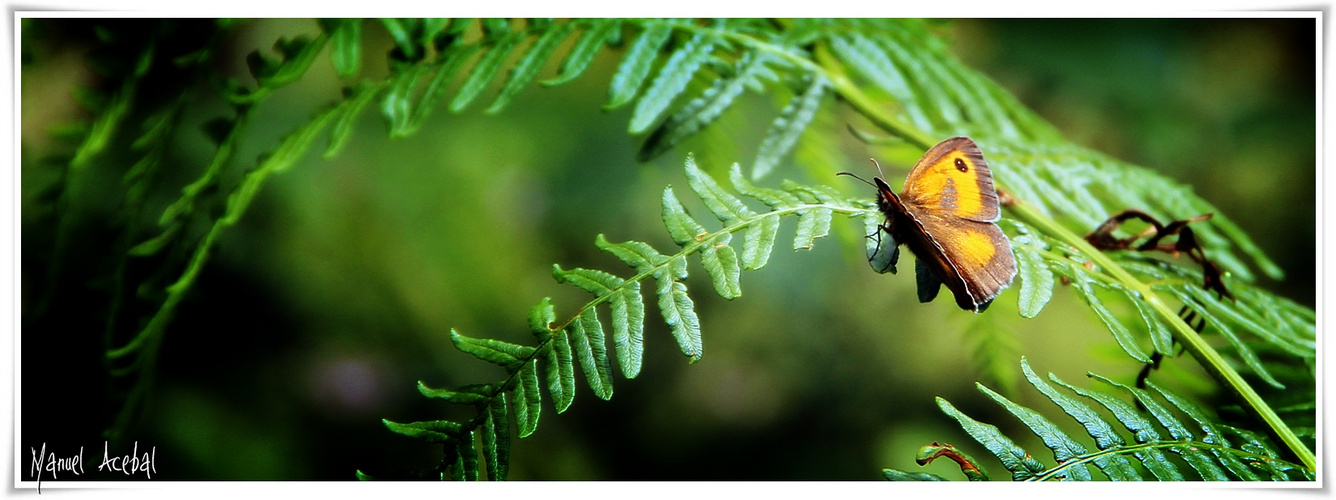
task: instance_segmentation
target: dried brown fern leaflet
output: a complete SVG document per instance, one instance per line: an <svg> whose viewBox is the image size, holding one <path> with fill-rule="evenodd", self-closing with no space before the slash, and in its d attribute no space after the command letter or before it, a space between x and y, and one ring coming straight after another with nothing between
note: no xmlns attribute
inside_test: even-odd
<svg viewBox="0 0 1336 500"><path fill-rule="evenodd" d="M1147 213L1134 209L1127 209L1109 218L1084 239L1096 248L1105 250L1163 251L1176 258L1181 253L1186 254L1203 267L1203 289L1216 291L1218 296L1236 300L1226 288L1221 278L1222 274L1220 267L1205 256L1204 252L1188 223L1208 220L1214 215L1210 213L1181 220L1175 220L1166 225ZM1137 235L1125 238L1118 238L1112 234L1127 221L1136 218L1151 225ZM1175 235L1179 237L1172 243L1161 243L1162 239ZM1135 244L1141 238L1145 238L1144 242Z"/></svg>
<svg viewBox="0 0 1336 500"><path fill-rule="evenodd" d="M1215 291L1219 297L1227 297L1231 300L1236 300L1223 283L1221 270L1217 264L1207 258L1189 223L1207 220L1214 215L1209 213L1164 224L1154 217L1140 210L1128 209L1110 217L1084 239L1096 248L1103 250L1159 251L1168 253L1175 258L1184 253L1203 267L1203 289ZM1138 219L1151 225L1140 233L1126 238L1117 238L1113 233L1130 219ZM1186 304L1179 310L1179 316L1199 334L1205 327L1205 321ZM1136 387L1143 388L1151 371L1157 369L1164 353L1152 354L1152 361L1141 368L1136 380ZM1177 239L1171 243L1163 243L1164 238L1177 235Z"/></svg>

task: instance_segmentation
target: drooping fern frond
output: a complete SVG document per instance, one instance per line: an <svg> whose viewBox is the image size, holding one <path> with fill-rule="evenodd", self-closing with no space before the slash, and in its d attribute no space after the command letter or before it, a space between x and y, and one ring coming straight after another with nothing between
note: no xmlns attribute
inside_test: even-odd
<svg viewBox="0 0 1336 500"><path fill-rule="evenodd" d="M217 143L219 150L199 181L189 184L161 216L146 213L147 202L161 187L163 156L179 137L177 123L212 75L209 66L232 22L145 20L132 23L99 22L94 28L103 46L89 55L90 66L106 70L102 75L117 86L111 94L83 100L95 117L85 131L80 145L64 166L63 182L57 185L56 242L48 258L51 266L39 305L27 321L44 321L49 298L56 295L61 265L66 264L64 235L72 217L62 209L69 201L68 187L82 176L109 173L120 174L125 191L119 195L119 212L110 218L118 236L107 257L112 272L103 339L116 414L105 433L114 439L130 422L143 402L164 329L206 261L220 228L235 223L266 174L294 161L310 142L296 144L267 161L266 166L243 182L221 189L227 209L214 212L211 207L197 207L205 191L217 202L220 172L231 159L236 137L251 109L273 90L297 80L323 46L324 37L283 39L274 45L281 59L255 54L247 59L258 85L252 90L234 81L215 80L226 101L234 106L237 116L210 121L205 126L206 137ZM181 228L198 221L214 227L193 242ZM141 318L135 298L145 298L158 302ZM99 172L86 173L94 163ZM131 163L116 162L127 157Z"/></svg>
<svg viewBox="0 0 1336 500"><path fill-rule="evenodd" d="M662 221L679 250L669 256L640 241L613 243L600 234L594 244L626 263L636 273L626 278L595 269L552 267L557 283L570 283L595 297L559 323L551 298L543 298L531 311L529 323L537 345L528 346L498 340L473 338L451 330L451 340L458 349L504 369L507 377L495 383L471 385L452 390L433 389L419 382L422 395L476 408L475 417L463 422L443 420L403 423L384 421L392 432L444 445L447 458L436 470L440 477L473 480L481 476L475 464L479 447L487 464L486 477L494 480L506 478L511 428L505 415L514 415L517 437L527 437L536 430L545 391L560 414L572 403L577 386L575 368L577 361L589 389L602 400L613 397L613 357L624 378L631 379L639 374L643 357L643 332L647 314L640 283L653 277L658 311L682 352L692 362L699 361L704 353L700 323L686 285L688 257L697 256L719 295L729 300L741 296L740 271L763 268L776 243L782 217L797 216L794 250L810 248L815 239L826 235L835 212L860 218L876 212L864 202L845 199L829 190L785 182L782 189L758 187L746 181L736 163L730 174L734 191L769 206L769 211L754 210L698 167L690 156L685 164L688 185L722 226L709 231L685 210L671 186L662 195ZM611 322L612 338L610 351L601 310ZM741 255L732 244L734 234L742 234Z"/></svg>
<svg viewBox="0 0 1336 500"><path fill-rule="evenodd" d="M995 426L975 420L944 399L938 398L938 406L1002 463L1016 481L1089 480L1102 476L1113 481L1143 480L1178 481L1195 478L1212 481L1235 480L1314 480L1314 474L1302 465L1283 457L1268 438L1219 423L1200 407L1173 392L1152 383L1149 390L1128 386L1093 374L1089 377L1130 396L1149 412L1149 418L1130 403L1114 395L1071 386L1050 373L1048 382L1039 377L1022 357L1021 367L1027 380L1068 417L1079 423L1093 441L1093 448L1060 429L1054 422L1037 410L1017 404L978 383L978 389L1013 415L1041 440L1054 457L1052 466L1038 459ZM897 471L888 468L887 478L914 480L941 479ZM1130 440L1117 427L1130 432ZM1098 411L1101 407L1111 418Z"/></svg>

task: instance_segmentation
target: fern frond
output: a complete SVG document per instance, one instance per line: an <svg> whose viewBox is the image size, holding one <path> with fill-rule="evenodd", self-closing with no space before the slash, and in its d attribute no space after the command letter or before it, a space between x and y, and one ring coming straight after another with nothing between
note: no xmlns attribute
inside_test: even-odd
<svg viewBox="0 0 1336 500"><path fill-rule="evenodd" d="M418 58L419 51L419 44L414 41L411 32L410 25L419 25L419 20L408 19L404 20L393 18L381 18L381 23L405 58L409 60L414 60Z"/></svg>
<svg viewBox="0 0 1336 500"><path fill-rule="evenodd" d="M570 283L599 297L605 296L610 297L611 315L614 331L613 335L615 350L624 377L630 379L638 375L643 357L643 334L644 308L639 283L626 281L609 273L595 270L583 269L564 271L558 266L554 265L553 272L558 283Z"/></svg>
<svg viewBox="0 0 1336 500"><path fill-rule="evenodd" d="M584 72L602 47L608 40L621 26L620 20L614 19L596 19L587 21L585 31L564 60L558 76L554 78L542 81L541 85L550 87L560 85L572 81Z"/></svg>
<svg viewBox="0 0 1336 500"><path fill-rule="evenodd" d="M1125 445L1123 438L1115 431L1113 427L1091 408L1075 398L1057 390L1036 375L1026 361L1022 357L1022 370L1027 380L1046 397L1062 408L1065 413L1079 422L1094 440L1097 448L1103 450ZM1115 454L1094 459L1095 465L1113 480L1131 480L1138 479L1138 474L1125 456Z"/></svg>
<svg viewBox="0 0 1336 500"><path fill-rule="evenodd" d="M275 43L274 48L283 57L279 60L272 59L259 51L252 51L247 58L249 68L258 85L254 90L243 90L225 95L234 105L252 104L266 97L278 88L294 82L304 75L329 39L329 32L323 32L313 40L302 36L291 40L281 39Z"/></svg>
<svg viewBox="0 0 1336 500"><path fill-rule="evenodd" d="M972 419L958 410L947 401L939 397L937 403L944 413L956 419L965 431L1001 461L1004 467L1011 471L1013 480L1027 480L1037 475L1045 470L1045 466L1004 434L995 426Z"/></svg>
<svg viewBox="0 0 1336 500"><path fill-rule="evenodd" d="M643 358L644 305L640 282L651 277L656 281L655 296L664 321L678 345L692 363L700 359L703 352L700 322L686 285L688 256L698 255L718 294L726 299L741 296L740 270L760 268L773 250L779 219L796 215L799 227L797 239L806 243L828 228L834 212L862 218L872 211L865 203L841 198L831 189L786 182L783 190L756 187L746 182L737 163L730 170L736 191L771 206L768 212L756 211L698 167L690 156L684 164L688 185L722 226L713 232L689 215L670 186L664 190L662 217L666 230L681 250L669 256L640 241L612 243L599 234L594 244L631 266L637 273L627 279L601 270L553 266L553 278L591 293L595 298L559 324L552 300L544 298L530 311L529 326L539 344L531 347L498 340L471 338L451 329L451 339L457 349L506 370L504 381L449 390L430 389L419 383L422 394L454 404L474 406L479 413L465 422L437 421L402 424L386 420L385 425L393 432L445 446L450 457L442 477L477 478L475 434L479 435L489 479L505 479L510 431L505 418L513 414L518 437L530 436L537 428L544 390L551 396L559 414L574 400L576 359L592 392L604 400L613 395L613 356L627 380L639 374ZM605 303L609 311L613 338L611 355L599 311ZM740 259L731 244L734 233L743 233L744 256ZM540 364L546 372L546 384L540 384Z"/></svg>
<svg viewBox="0 0 1336 500"><path fill-rule="evenodd" d="M992 425L979 422L966 415L944 399L938 398L940 409L960 423L963 429L1001 461L1012 474L1013 479L1026 481L1091 479L1090 464L1110 480L1183 480L1183 473L1163 452L1177 455L1202 480L1313 480L1313 474L1301 465L1282 458L1269 440L1255 433L1230 428L1229 432L1242 441L1232 441L1225 436L1225 429L1198 406L1162 387L1150 384L1167 405L1149 391L1125 385L1091 374L1092 378L1131 394L1155 419L1153 424L1129 404L1110 395L1081 389L1068 385L1050 374L1049 379L1077 396L1097 402L1114 416L1111 420L1074 396L1065 393L1037 376L1023 358L1021 364L1027 380L1066 415L1081 424L1096 446L1093 451L1061 430L1040 412L1013 402L980 384L979 390L1005 408L1035 434L1054 455L1055 465L1048 465L1039 461ZM1115 428L1115 420L1133 434L1136 444L1129 444ZM1173 409L1188 417L1201 431L1193 433Z"/></svg>
<svg viewBox="0 0 1336 500"><path fill-rule="evenodd" d="M298 161L327 127L353 108L352 101L344 101L320 111L312 120L285 137L276 149L262 156L257 167L247 172L226 196L221 215L209 222L206 232L189 252L189 257L179 275L165 290L166 296L152 315L133 337L121 344L108 346L104 357L115 366L120 362L124 368L112 368L113 372L118 375L142 369L145 362L152 363L167 327L180 304L204 268L220 235L237 223L269 176L286 170ZM194 206L188 206L167 222L171 225L163 232L174 238L178 226L185 224L185 217ZM190 186L206 186L216 181L218 170L211 168L200 181ZM220 148L213 166L221 167L232 153L231 148ZM125 424L133 406L126 406L111 432L115 433ZM144 252L156 250L153 244L139 244L134 250ZM182 200L192 200L193 194L188 190Z"/></svg>
<svg viewBox="0 0 1336 500"><path fill-rule="evenodd" d="M883 469L883 477L890 481L947 481L947 479L938 475L929 473L913 473L901 471L893 469Z"/></svg>
<svg viewBox="0 0 1336 500"><path fill-rule="evenodd" d="M824 77L816 74L801 94L797 96L780 112L767 131L759 149L757 160L753 165L752 176L758 179L764 177L777 166L780 160L792 150L800 137L815 116L829 85Z"/></svg>
<svg viewBox="0 0 1336 500"><path fill-rule="evenodd" d="M1106 409L1131 433L1138 444L1154 443L1164 439L1151 421L1143 417L1142 412L1130 404L1106 393L1091 391L1070 385L1050 374L1050 380L1080 396L1097 402ZM1132 455L1157 479L1163 481L1181 481L1185 478L1162 451L1155 447L1145 447L1131 451ZM1123 445L1123 441L1112 438L1097 438L1100 449ZM1023 365L1026 370L1027 379L1031 379L1028 363ZM1047 396L1049 390L1041 389Z"/></svg>
<svg viewBox="0 0 1336 500"><path fill-rule="evenodd" d="M1073 265L1069 263L1065 268L1065 276L1071 280L1073 288L1077 294L1090 308L1113 335L1115 339L1128 355L1139 362L1144 363L1150 362L1150 357L1141 346L1128 327L1116 316L1096 293L1096 289L1106 289L1104 285L1093 280L1089 274L1075 270Z"/></svg>
<svg viewBox="0 0 1336 500"><path fill-rule="evenodd" d="M1174 341L1181 345L1224 385L1234 391L1282 437L1288 447L1301 457L1311 457L1311 453L1247 382L1178 315L1179 307L1207 320L1205 334L1220 333L1228 342L1240 363L1272 387L1284 387L1264 366L1249 341L1260 341L1280 354L1302 360L1314 359L1315 353L1305 311L1271 306L1282 299L1253 296L1254 287L1238 280L1231 281L1231 288L1249 294L1251 298L1224 302L1204 291L1202 273L1192 268L1132 252L1102 252L1083 249L1089 246L1084 240L1033 215L1029 206L1012 206L1027 222L1042 224L1042 231L1013 220L1005 225L1043 240L1049 250L1017 245L1018 264L1025 269L1030 258L1019 256L1034 251L1045 260L1050 271L1064 278L1107 328L1128 355L1145 363L1149 360L1147 346L1162 354L1171 354ZM1122 319L1105 303L1113 300L1128 302L1136 314ZM1262 328L1260 318L1268 318L1276 327ZM1237 334L1241 328L1253 335L1247 337ZM1170 305L1175 298L1180 304Z"/></svg>
<svg viewBox="0 0 1336 500"><path fill-rule="evenodd" d="M502 64L510 53L524 38L524 32L513 32L505 35L488 49L487 51L471 69L469 75L453 98L449 106L450 111L458 113L467 107L475 98L479 96L486 86L500 70Z"/></svg>
<svg viewBox="0 0 1336 500"><path fill-rule="evenodd" d="M635 134L645 131L672 102L680 94L686 89L688 84L697 71L706 61L718 42L704 33L698 33L686 42L681 50L676 51L664 64L643 95L639 98L633 111L629 128L630 133Z"/></svg>
<svg viewBox="0 0 1336 500"><path fill-rule="evenodd" d="M677 112L662 123L647 137L637 157L643 161L658 156L712 123L750 86L756 85L757 79L768 72L766 66L769 59L763 56L748 58L738 61L732 76L716 79L714 83L698 97L690 101Z"/></svg>
<svg viewBox="0 0 1336 500"><path fill-rule="evenodd" d="M558 23L550 25L524 54L516 65L511 71L510 77L494 102L486 109L485 113L494 114L501 110L527 85L534 79L548 57L570 32L573 23Z"/></svg>
<svg viewBox="0 0 1336 500"><path fill-rule="evenodd" d="M828 37L829 46L834 55L886 93L901 107L900 113L919 129L927 131L936 129L936 125L918 104L927 100L917 98L904 75L892 60L887 52L878 49L868 36L858 32ZM910 67L909 74L919 74L911 70L919 68Z"/></svg>
<svg viewBox="0 0 1336 500"><path fill-rule="evenodd" d="M651 22L644 25L643 29L630 45L611 81L609 93L609 101L602 107L606 110L612 110L631 102L638 92L643 82L648 76L653 62L673 34L673 26L665 22Z"/></svg>
<svg viewBox="0 0 1336 500"><path fill-rule="evenodd" d="M487 468L489 481L503 480L507 477L509 466L510 444L509 425L506 394L502 393L496 395L492 404L488 405L485 411L483 429L481 433L483 447L482 451Z"/></svg>

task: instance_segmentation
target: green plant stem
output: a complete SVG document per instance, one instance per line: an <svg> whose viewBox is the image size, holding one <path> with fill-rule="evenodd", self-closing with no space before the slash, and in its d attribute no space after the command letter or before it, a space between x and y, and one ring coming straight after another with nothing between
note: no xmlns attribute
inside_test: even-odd
<svg viewBox="0 0 1336 500"><path fill-rule="evenodd" d="M1316 471L1315 456L1269 406L1235 370L1227 364L1224 358L1187 324L1147 285L1137 279L1102 252L1090 245L1082 238L1023 201L1018 200L1007 209L1014 217L1069 245L1105 272L1142 297L1171 327L1174 338L1221 384L1228 388L1243 401L1245 408L1266 423L1271 434L1280 441L1311 471ZM935 143L925 133L887 114L846 77L841 65L821 44L815 49L815 56L839 96L879 127L925 149ZM1003 183L995 179L999 188L1004 188Z"/></svg>
<svg viewBox="0 0 1336 500"><path fill-rule="evenodd" d="M1150 286L1138 280L1106 255L1075 234L1023 201L1018 201L1007 208L1015 218L1030 225L1070 246L1124 286L1140 295L1165 321L1171 327L1174 338L1201 366L1219 382L1233 391L1245 403L1244 407L1267 424L1273 436L1282 441L1310 471L1316 471L1315 456L1269 406L1235 370L1227 364L1224 358L1153 291Z"/></svg>

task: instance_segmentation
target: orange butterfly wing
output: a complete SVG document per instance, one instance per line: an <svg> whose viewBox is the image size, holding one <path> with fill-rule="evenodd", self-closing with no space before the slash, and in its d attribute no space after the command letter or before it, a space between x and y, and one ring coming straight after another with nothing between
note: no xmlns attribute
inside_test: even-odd
<svg viewBox="0 0 1336 500"><path fill-rule="evenodd" d="M996 297L1000 291L1010 285L1016 274L1015 262L1009 242L998 226L992 223L962 219L948 223L940 218L930 216L920 221L936 247L938 254L928 258L939 261L937 267L951 269L960 279L942 279L953 293L959 306L965 309L976 310Z"/></svg>
<svg viewBox="0 0 1336 500"><path fill-rule="evenodd" d="M995 223L1000 217L1000 209L991 173L977 145L968 137L955 137L941 142L926 152L908 175L900 197L907 206L947 217L967 219Z"/></svg>
<svg viewBox="0 0 1336 500"><path fill-rule="evenodd" d="M909 173L900 200L932 244L927 255L921 255L953 293L959 306L965 309L976 310L990 301L1015 278L1016 268L1009 240L993 222L1000 220L1000 209L991 174L977 145L967 137L956 137L942 142L930 149Z"/></svg>

